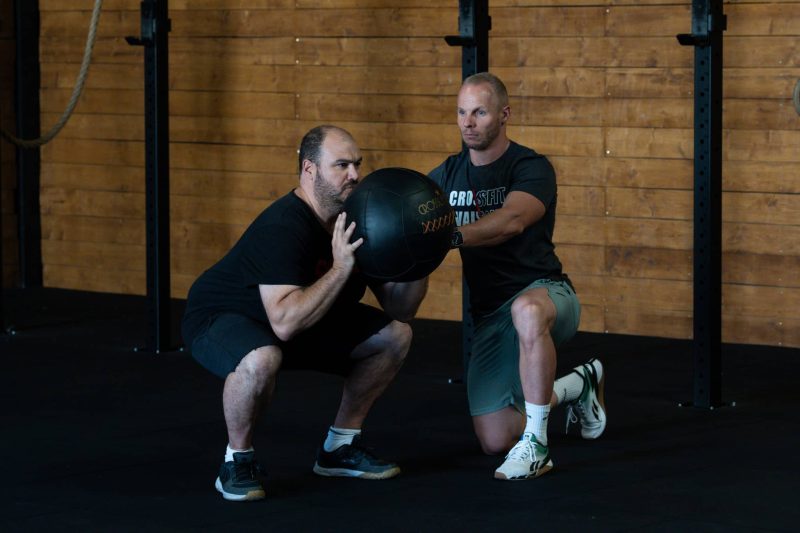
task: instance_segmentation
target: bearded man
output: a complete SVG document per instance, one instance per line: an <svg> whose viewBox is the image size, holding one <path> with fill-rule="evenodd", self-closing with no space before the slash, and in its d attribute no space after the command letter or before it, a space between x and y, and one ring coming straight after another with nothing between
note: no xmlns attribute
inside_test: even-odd
<svg viewBox="0 0 800 533"><path fill-rule="evenodd" d="M190 289L182 327L184 341L200 364L223 380L222 401L229 443L214 486L225 499L237 502L265 498L263 480L253 445L254 426L260 411L270 402L279 370L286 368L314 369L343 375L343 395L336 416L318 452L313 471L319 475L387 479L401 472L396 464L380 459L359 444L362 425L372 405L397 374L410 347L412 333L409 324L427 290L427 278L411 282L371 283L354 269L354 252L363 242L362 238L350 243L356 223L347 224L343 204L358 182L361 153L351 134L340 128L323 124L309 131L301 141L299 152L299 186L267 207L254 221L231 250L197 279ZM368 285L383 309L359 303Z"/></svg>

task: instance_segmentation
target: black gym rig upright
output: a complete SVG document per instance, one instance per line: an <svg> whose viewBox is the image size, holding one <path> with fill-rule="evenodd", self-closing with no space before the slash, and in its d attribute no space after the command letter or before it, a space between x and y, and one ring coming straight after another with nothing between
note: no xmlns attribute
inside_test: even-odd
<svg viewBox="0 0 800 533"><path fill-rule="evenodd" d="M125 37L130 45L145 46L145 159L146 201L147 297L148 317L146 351L157 353L171 349L170 342L171 328L170 293L169 151L168 70L168 34L171 28L171 23L168 17L168 0L144 0L141 4L141 37Z"/></svg>
<svg viewBox="0 0 800 533"><path fill-rule="evenodd" d="M462 46L462 80L476 73L488 71L489 61L489 52L488 39L491 26L491 18L488 13L488 0L459 0L459 36L446 36L445 41L449 46ZM462 356L464 363L464 371L471 350L473 330L474 326L469 303L469 290L462 274Z"/></svg>
<svg viewBox="0 0 800 533"><path fill-rule="evenodd" d="M721 406L721 291L722 281L721 268L722 246L722 102L723 32L726 28L726 17L723 13L722 0L692 0L692 33L676 36L682 46L694 46L694 256L693 325L694 387L693 406L712 409Z"/></svg>
<svg viewBox="0 0 800 533"><path fill-rule="evenodd" d="M14 0L14 39L15 43L14 86L14 105L16 136L27 139L34 139L40 137L40 105L39 24L40 18L38 0ZM18 262L18 284L23 288L41 287L43 282L40 213L40 149L16 147L16 193L14 202L17 220ZM7 321L3 302L2 245L0 241L0 334L16 334L16 327ZM0 221L0 235L3 225Z"/></svg>

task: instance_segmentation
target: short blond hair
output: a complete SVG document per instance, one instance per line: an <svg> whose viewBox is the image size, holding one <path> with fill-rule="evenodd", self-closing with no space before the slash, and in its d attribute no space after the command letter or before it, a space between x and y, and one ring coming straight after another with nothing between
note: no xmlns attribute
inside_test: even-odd
<svg viewBox="0 0 800 533"><path fill-rule="evenodd" d="M462 87L469 85L476 85L484 83L490 86L491 89L496 98L500 108L506 107L509 103L508 92L503 82L496 76L488 72L481 72L467 77L462 83Z"/></svg>

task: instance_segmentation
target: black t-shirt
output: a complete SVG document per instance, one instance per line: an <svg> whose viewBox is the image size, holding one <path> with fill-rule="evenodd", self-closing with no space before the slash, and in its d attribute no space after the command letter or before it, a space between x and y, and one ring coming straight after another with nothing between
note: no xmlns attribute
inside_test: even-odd
<svg viewBox="0 0 800 533"><path fill-rule="evenodd" d="M460 226L470 223L502 206L507 195L514 190L532 194L546 206L546 212L542 218L522 233L499 245L488 247L469 247L460 249L465 277L469 288L472 313L477 316L484 316L495 310L518 292L536 280L544 278L562 279L562 266L554 251L553 236L557 199L557 189L554 169L545 157L524 146L511 142L509 147L501 157L488 165L476 166L471 163L468 149L450 157L430 173L430 177L442 187L456 213L456 224Z"/></svg>
<svg viewBox="0 0 800 533"><path fill-rule="evenodd" d="M257 217L230 251L218 262L202 274L190 288L183 324L184 340L188 346L213 316L223 312L238 313L268 325L268 320L257 285L283 285L310 286L332 267L331 235L324 229L309 206L292 192L274 202ZM359 302L365 292L366 280L355 272L350 278L334 304L334 310L338 305Z"/></svg>

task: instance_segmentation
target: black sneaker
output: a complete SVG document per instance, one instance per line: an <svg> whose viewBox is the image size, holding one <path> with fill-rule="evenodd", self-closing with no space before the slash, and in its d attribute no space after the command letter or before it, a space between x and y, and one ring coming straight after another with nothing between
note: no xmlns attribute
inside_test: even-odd
<svg viewBox="0 0 800 533"><path fill-rule="evenodd" d="M351 445L344 445L331 452L326 452L322 446L318 449L317 458L313 470L316 474L324 476L355 477L365 479L387 479L400 474L400 469L396 464L385 461L376 457L367 450L359 445L359 436L356 436Z"/></svg>
<svg viewBox="0 0 800 533"><path fill-rule="evenodd" d="M262 474L261 468L255 460L255 452L235 452L233 456L234 460L225 462L221 465L219 475L215 483L216 488L226 500L237 501L247 501L264 499L266 494L259 478Z"/></svg>

